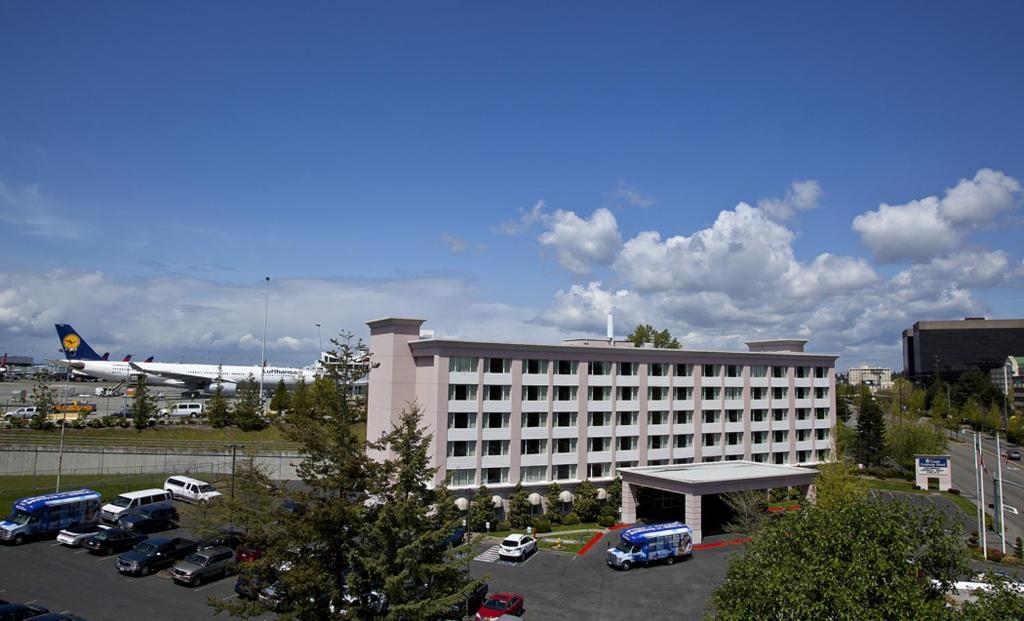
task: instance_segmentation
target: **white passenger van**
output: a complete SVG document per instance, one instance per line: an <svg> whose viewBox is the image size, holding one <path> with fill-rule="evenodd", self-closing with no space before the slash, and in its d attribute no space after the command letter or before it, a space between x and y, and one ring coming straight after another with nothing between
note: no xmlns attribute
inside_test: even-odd
<svg viewBox="0 0 1024 621"><path fill-rule="evenodd" d="M145 490L124 493L102 507L100 512L101 520L115 524L120 515L125 511L134 508L159 502L169 501L171 497L170 493L163 489L154 488Z"/></svg>
<svg viewBox="0 0 1024 621"><path fill-rule="evenodd" d="M202 402L178 402L173 404L168 408L162 409L159 416L174 418L190 417L191 418L199 418L203 415L204 405Z"/></svg>
<svg viewBox="0 0 1024 621"><path fill-rule="evenodd" d="M165 481L164 489L171 494L172 499L197 503L207 502L223 495L210 484L196 479L184 476L174 476L169 478Z"/></svg>

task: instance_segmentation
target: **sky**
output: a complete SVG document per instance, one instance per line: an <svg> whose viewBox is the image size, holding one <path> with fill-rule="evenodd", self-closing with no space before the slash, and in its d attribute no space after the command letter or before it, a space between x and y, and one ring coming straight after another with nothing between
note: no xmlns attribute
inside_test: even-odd
<svg viewBox="0 0 1024 621"><path fill-rule="evenodd" d="M72 323L96 350L176 361L258 363L269 275L268 358L274 364L308 364L320 344L344 329L366 337L365 321L384 316L419 316L437 336L542 342L602 334L610 308L621 336L640 321L669 329L688 349L743 349L749 339L805 338L809 350L839 354L840 369L865 362L901 368L900 331L923 319L1021 317L1024 154L1024 39L1018 34L1024 8L1019 2L707 3L277 3L248 1L208 3L0 2L0 350L41 359L58 357L54 323Z"/></svg>

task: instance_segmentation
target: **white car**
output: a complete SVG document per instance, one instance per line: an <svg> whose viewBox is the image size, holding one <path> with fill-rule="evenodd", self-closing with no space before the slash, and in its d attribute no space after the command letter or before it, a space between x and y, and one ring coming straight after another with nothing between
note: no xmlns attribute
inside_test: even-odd
<svg viewBox="0 0 1024 621"><path fill-rule="evenodd" d="M164 489L171 494L172 499L196 503L204 503L213 500L223 495L211 485L203 481L184 476L174 476L169 478L165 481Z"/></svg>
<svg viewBox="0 0 1024 621"><path fill-rule="evenodd" d="M501 543L499 549L499 557L504 558L522 560L537 550L537 543L535 539L528 535L518 534L510 534Z"/></svg>
<svg viewBox="0 0 1024 621"><path fill-rule="evenodd" d="M78 547L85 539L111 527L95 523L88 524L80 524L69 527L60 531L56 538L57 542L70 547Z"/></svg>
<svg viewBox="0 0 1024 621"><path fill-rule="evenodd" d="M23 419L27 419L36 415L38 407L33 406L27 406L8 411L2 416L9 421L18 418Z"/></svg>

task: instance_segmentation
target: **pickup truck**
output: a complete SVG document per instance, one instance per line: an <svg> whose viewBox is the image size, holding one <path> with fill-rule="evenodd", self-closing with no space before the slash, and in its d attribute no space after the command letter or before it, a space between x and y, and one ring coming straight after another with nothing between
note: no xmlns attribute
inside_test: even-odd
<svg viewBox="0 0 1024 621"><path fill-rule="evenodd" d="M160 568L168 566L196 551L197 545L195 541L179 537L173 538L161 538L149 539L137 545L130 551L121 555L116 559L115 566L118 571L123 574L145 576Z"/></svg>

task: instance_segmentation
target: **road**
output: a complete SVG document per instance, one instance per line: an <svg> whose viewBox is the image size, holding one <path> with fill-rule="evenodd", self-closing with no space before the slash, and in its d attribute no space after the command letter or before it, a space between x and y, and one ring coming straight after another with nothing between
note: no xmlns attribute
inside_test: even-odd
<svg viewBox="0 0 1024 621"><path fill-rule="evenodd" d="M1020 462L1009 461L1003 468L1004 513L1006 521L1007 550L1018 537L1024 537L1024 470ZM954 487L960 489L963 496L976 502L977 498L971 439L967 433L960 435L964 442L950 441L949 452L952 458L952 477ZM998 456L995 450L995 440L988 436L982 435L982 443L985 466L988 470L985 480L985 489L984 493L986 505L992 506L993 490L993 476L996 471ZM998 547L998 539L989 538L988 547ZM990 514L995 510L989 509Z"/></svg>

